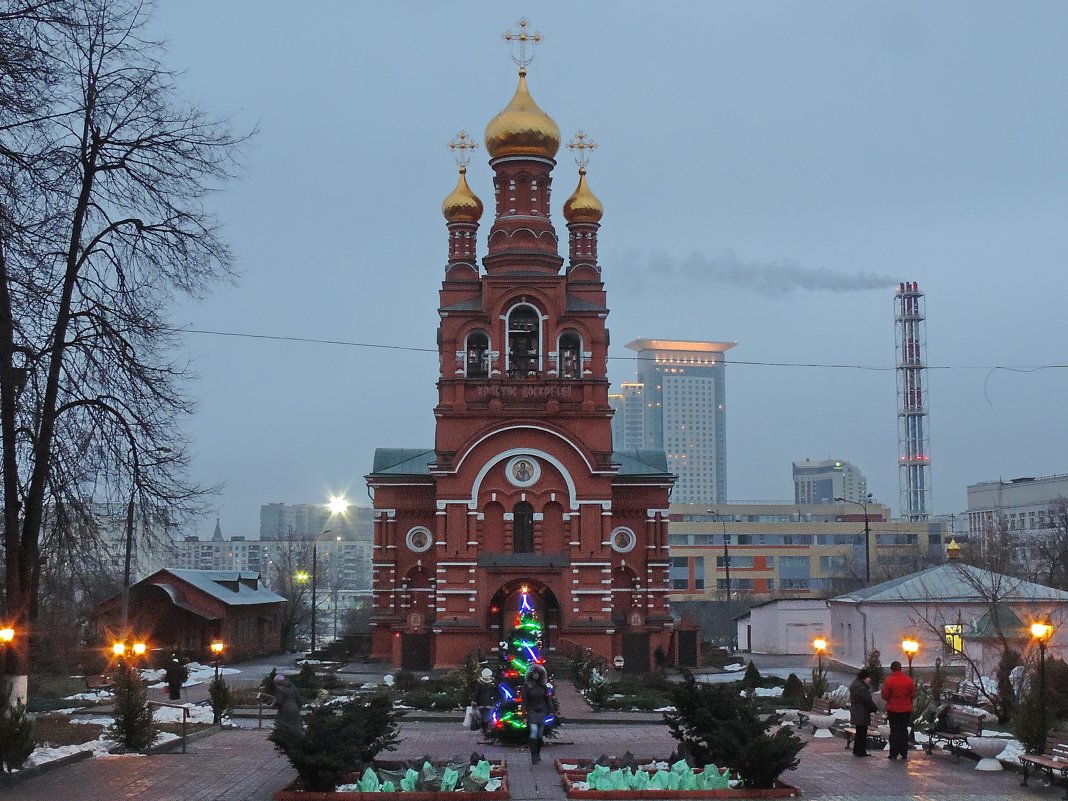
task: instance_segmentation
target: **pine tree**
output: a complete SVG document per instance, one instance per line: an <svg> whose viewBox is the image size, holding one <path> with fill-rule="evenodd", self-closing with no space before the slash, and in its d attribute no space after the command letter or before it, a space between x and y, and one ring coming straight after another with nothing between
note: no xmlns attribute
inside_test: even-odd
<svg viewBox="0 0 1068 801"><path fill-rule="evenodd" d="M522 702L522 690L524 678L530 667L536 664L544 666L543 647L543 626L531 601L528 588L524 586L521 590L518 610L513 621L513 628L502 648L498 687L499 703L492 713L489 737L520 741L528 737L528 725ZM545 733L548 737L553 729L554 717L551 713L546 720ZM550 697L550 709L554 703Z"/></svg>
<svg viewBox="0 0 1068 801"><path fill-rule="evenodd" d="M6 701L0 707L0 773L5 769L16 770L22 767L36 747L32 723L26 713L26 707L21 701L10 707Z"/></svg>
<svg viewBox="0 0 1068 801"><path fill-rule="evenodd" d="M116 671L114 724L108 733L128 751L140 751L148 748L156 739L158 732L153 721L152 711L148 704L146 688L138 673L124 662L120 662Z"/></svg>

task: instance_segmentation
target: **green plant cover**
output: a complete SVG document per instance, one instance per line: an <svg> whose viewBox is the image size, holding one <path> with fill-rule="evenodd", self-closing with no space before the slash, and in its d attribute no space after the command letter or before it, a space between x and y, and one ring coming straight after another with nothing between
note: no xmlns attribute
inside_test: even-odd
<svg viewBox="0 0 1068 801"><path fill-rule="evenodd" d="M470 777L482 783L488 783L491 773L491 768L490 763L486 760L480 760L471 768Z"/></svg>
<svg viewBox="0 0 1068 801"><path fill-rule="evenodd" d="M451 792L455 789L460 777L459 772L451 767L446 767L442 774L440 782L440 790L443 792Z"/></svg>
<svg viewBox="0 0 1068 801"><path fill-rule="evenodd" d="M393 781L389 780L383 782L381 788L381 792L386 793L395 793L396 791L395 785Z"/></svg>
<svg viewBox="0 0 1068 801"><path fill-rule="evenodd" d="M654 789L661 790L668 789L668 773L664 771L659 770L651 776L649 783L649 789Z"/></svg>
<svg viewBox="0 0 1068 801"><path fill-rule="evenodd" d="M373 768L367 767L364 772L362 777L357 783L360 792L375 792L379 791L380 783L378 778Z"/></svg>
<svg viewBox="0 0 1068 801"><path fill-rule="evenodd" d="M722 772L715 764L710 764L705 766L700 775L699 788L704 790L725 789L729 788L729 772L725 768Z"/></svg>
<svg viewBox="0 0 1068 801"><path fill-rule="evenodd" d="M415 790L416 785L419 781L420 775L417 771L409 768L406 772L405 777L400 781L401 792L411 792Z"/></svg>

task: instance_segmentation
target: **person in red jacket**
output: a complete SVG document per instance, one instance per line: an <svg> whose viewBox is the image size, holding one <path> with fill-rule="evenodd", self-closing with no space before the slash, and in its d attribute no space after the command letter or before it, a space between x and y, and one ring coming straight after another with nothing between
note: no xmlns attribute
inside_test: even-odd
<svg viewBox="0 0 1068 801"><path fill-rule="evenodd" d="M909 744L908 727L913 709L913 700L916 695L916 688L912 679L902 671L901 663L895 660L891 664L891 673L882 686L880 693L886 704L886 710L890 730L888 759L892 760L899 756L903 760L907 760Z"/></svg>

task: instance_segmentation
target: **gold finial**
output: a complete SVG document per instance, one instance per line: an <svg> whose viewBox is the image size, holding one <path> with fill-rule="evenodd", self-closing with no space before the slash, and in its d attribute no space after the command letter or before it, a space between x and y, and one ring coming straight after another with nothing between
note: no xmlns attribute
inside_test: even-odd
<svg viewBox="0 0 1068 801"><path fill-rule="evenodd" d="M577 151L576 159L576 163L579 167L581 172L585 173L585 168L589 160L589 153L596 149L597 145L584 131L579 130L575 136L568 142L567 146L570 151Z"/></svg>
<svg viewBox="0 0 1068 801"><path fill-rule="evenodd" d="M520 68L520 73L525 75L526 67L533 61L533 46L543 42L543 36L538 32L527 32L529 21L525 18L518 19L519 33L508 31L503 34L503 39L508 43L518 42L518 58L513 52L512 59ZM527 54L526 46L528 42L532 44L531 53Z"/></svg>
<svg viewBox="0 0 1068 801"><path fill-rule="evenodd" d="M456 163L461 169L465 170L471 159L471 152L477 148L478 144L462 129L457 135L455 140L449 142L449 149L455 153Z"/></svg>

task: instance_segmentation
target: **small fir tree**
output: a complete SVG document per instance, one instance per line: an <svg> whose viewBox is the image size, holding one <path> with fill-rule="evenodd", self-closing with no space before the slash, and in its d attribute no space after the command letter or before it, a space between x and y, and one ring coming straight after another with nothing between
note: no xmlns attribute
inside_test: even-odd
<svg viewBox="0 0 1068 801"><path fill-rule="evenodd" d="M227 683L221 676L213 679L209 687L209 694L210 702L213 712L213 725L221 725L223 715L229 712L233 707L233 693Z"/></svg>
<svg viewBox="0 0 1068 801"><path fill-rule="evenodd" d="M804 683L801 680L795 673L791 673L786 680L782 693L782 697L784 704L791 704L799 707L804 703L805 689Z"/></svg>
<svg viewBox="0 0 1068 801"><path fill-rule="evenodd" d="M994 707L999 723L1005 723L1013 717L1016 704L1016 692L1011 679L1011 673L1018 666L1022 664L1020 654L1011 648L1007 648L1002 651L996 670L997 686L997 694Z"/></svg>
<svg viewBox="0 0 1068 801"><path fill-rule="evenodd" d="M158 735L158 731L154 725L152 711L147 702L147 691L137 672L124 662L120 662L115 672L115 691L114 723L108 734L125 749L129 751L142 751L152 745Z"/></svg>
<svg viewBox="0 0 1068 801"><path fill-rule="evenodd" d="M306 791L333 792L338 784L351 775L362 773L382 750L394 750L397 740L396 714L392 707L392 699L388 693L378 693L365 700L352 700L340 708L322 706L314 709L308 717L304 731L299 732L286 727L278 727L269 737L278 749L287 757L298 774Z"/></svg>
<svg viewBox="0 0 1068 801"><path fill-rule="evenodd" d="M944 691L946 678L942 665L942 658L936 658L934 672L931 679L931 688L932 702L936 705L940 704L942 699L942 695Z"/></svg>
<svg viewBox="0 0 1068 801"><path fill-rule="evenodd" d="M880 651L874 647L874 640L873 638L871 651L867 655L865 665L871 676L871 690L877 690L881 687L885 674L881 658Z"/></svg>
<svg viewBox="0 0 1068 801"><path fill-rule="evenodd" d="M748 689L752 689L760 686L762 682L762 677L754 662L750 661L745 671L742 682L742 686Z"/></svg>
<svg viewBox="0 0 1068 801"><path fill-rule="evenodd" d="M1029 754L1040 754L1044 751L1047 734L1047 715L1046 702L1041 696L1037 671L1033 671L1022 699L1016 706L1012 722L1013 733Z"/></svg>
<svg viewBox="0 0 1068 801"><path fill-rule="evenodd" d="M693 759L697 767L702 768L710 764L738 771L745 788L771 789L782 772L796 768L799 763L798 754L806 744L786 728L781 728L773 735L767 734L772 721L761 719L756 705L750 700L740 696L732 685L698 685L690 674L683 683L675 686L672 693L675 711L665 714L665 719L673 736Z"/></svg>
<svg viewBox="0 0 1068 801"><path fill-rule="evenodd" d="M4 699L3 706L0 710L0 772L4 769L10 771L20 769L36 747L32 723L26 713L26 706L20 701L13 706L8 706L8 699Z"/></svg>

